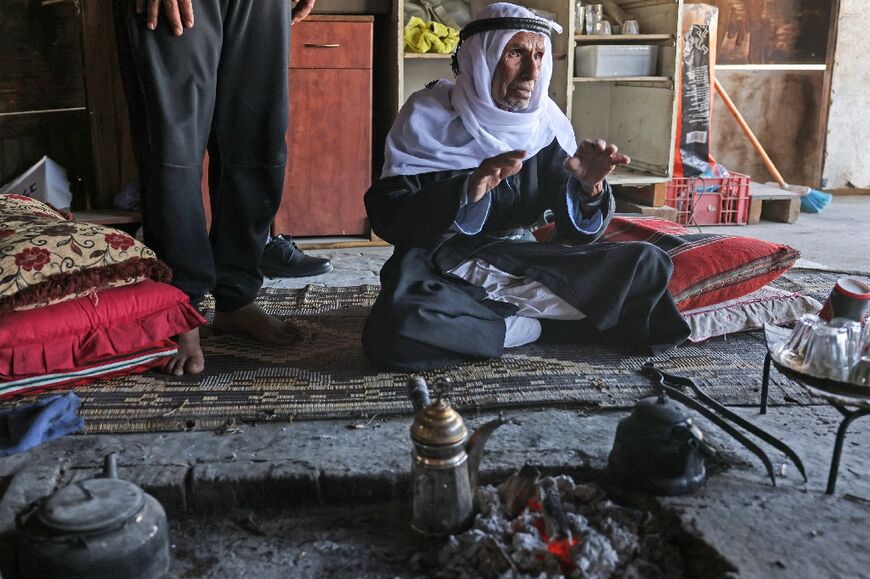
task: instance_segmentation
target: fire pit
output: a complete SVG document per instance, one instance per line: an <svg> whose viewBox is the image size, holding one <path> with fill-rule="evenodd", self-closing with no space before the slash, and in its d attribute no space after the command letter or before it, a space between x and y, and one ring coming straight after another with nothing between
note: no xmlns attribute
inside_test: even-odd
<svg viewBox="0 0 870 579"><path fill-rule="evenodd" d="M428 573L436 577L537 577L541 575L592 578L625 577L685 577L681 556L673 540L674 530L645 510L618 505L597 484L575 483L570 477L564 476L538 478L535 469L525 468L499 487L481 486L475 496L479 511L471 530L449 537L430 563Z"/></svg>

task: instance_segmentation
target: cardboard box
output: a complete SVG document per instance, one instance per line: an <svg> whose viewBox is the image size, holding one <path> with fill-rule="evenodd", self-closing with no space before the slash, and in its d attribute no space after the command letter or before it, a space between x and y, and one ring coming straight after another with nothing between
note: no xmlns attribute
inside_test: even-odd
<svg viewBox="0 0 870 579"><path fill-rule="evenodd" d="M58 209L69 209L72 201L72 195L65 169L48 157L44 157L17 178L0 189L0 194L15 194L27 196L50 204Z"/></svg>

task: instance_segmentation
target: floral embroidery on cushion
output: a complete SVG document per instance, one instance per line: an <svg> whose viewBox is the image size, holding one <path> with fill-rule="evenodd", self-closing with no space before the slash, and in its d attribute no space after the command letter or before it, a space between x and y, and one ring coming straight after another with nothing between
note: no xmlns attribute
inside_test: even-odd
<svg viewBox="0 0 870 579"><path fill-rule="evenodd" d="M158 281L167 281L172 277L168 267L157 259L153 251L126 233L104 226L67 220L63 215L44 203L19 195L0 195L0 312L16 309L26 309L65 301L102 289L127 285L149 278Z"/></svg>
<svg viewBox="0 0 870 579"><path fill-rule="evenodd" d="M124 250L128 249L134 245L134 240L130 236L118 233L107 233L105 236L105 241L114 249Z"/></svg>
<svg viewBox="0 0 870 579"><path fill-rule="evenodd" d="M33 271L31 270L41 271L44 266L50 262L50 253L44 249L36 247L30 247L19 252L14 256L15 265L27 271Z"/></svg>

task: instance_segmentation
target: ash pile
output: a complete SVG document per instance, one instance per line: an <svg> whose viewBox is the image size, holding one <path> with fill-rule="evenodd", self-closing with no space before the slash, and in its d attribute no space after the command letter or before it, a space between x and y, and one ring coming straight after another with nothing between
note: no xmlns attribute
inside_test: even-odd
<svg viewBox="0 0 870 579"><path fill-rule="evenodd" d="M433 577L448 578L496 577L502 578L549 577L594 578L672 578L685 576L680 554L659 522L648 512L618 505L608 499L606 494L597 484L577 484L568 476L539 478L536 469L525 467L498 487L480 486L475 497L479 510L471 530L450 537L437 554L433 567L429 572Z"/></svg>

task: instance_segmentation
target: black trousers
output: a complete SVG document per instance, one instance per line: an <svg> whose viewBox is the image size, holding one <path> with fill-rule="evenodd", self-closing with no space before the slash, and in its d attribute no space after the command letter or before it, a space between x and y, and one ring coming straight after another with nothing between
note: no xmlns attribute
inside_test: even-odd
<svg viewBox="0 0 870 579"><path fill-rule="evenodd" d="M219 311L232 311L253 301L263 281L258 266L269 228L281 200L287 151L285 141L288 118L288 64L290 20L289 0L195 0L194 7L195 26L175 38L162 14L156 30L146 30L144 15L136 15L133 0L114 0L116 35L142 194L144 241L174 270L173 284L189 295L194 306L211 290ZM206 148L209 153L209 183L212 223L208 231L201 198L202 164Z"/></svg>
<svg viewBox="0 0 870 579"><path fill-rule="evenodd" d="M516 306L487 300L485 291L445 272L471 256L478 257L506 272L536 280L585 314L587 318L581 322L551 320L548 329L576 340L591 337L617 348L637 353L656 354L680 344L689 336L689 328L679 313L667 288L672 271L672 261L664 251L648 243L596 243L574 247L551 243L503 241L487 242L481 237L464 239L458 236L433 255L430 251L416 248L398 249L381 270L382 289L364 326L362 341L365 353L378 368L403 371L430 370L478 358L500 357L504 353L505 317L515 314Z"/></svg>

